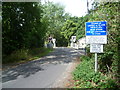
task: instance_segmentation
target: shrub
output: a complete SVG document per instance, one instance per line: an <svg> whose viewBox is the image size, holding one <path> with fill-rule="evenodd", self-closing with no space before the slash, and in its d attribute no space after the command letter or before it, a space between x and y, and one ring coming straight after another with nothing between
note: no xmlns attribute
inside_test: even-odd
<svg viewBox="0 0 120 90"><path fill-rule="evenodd" d="M15 51L9 55L3 56L3 64L11 63L16 62L23 62L31 60L37 59L43 56L44 56L53 50L54 49L42 48L35 48L31 49L22 49Z"/></svg>
<svg viewBox="0 0 120 90"><path fill-rule="evenodd" d="M94 59L91 58L91 59L86 56L82 56L81 59L84 59L76 68L73 72L72 75L73 73L74 80L76 80L75 85L76 88L117 88L116 80L115 80L108 76L98 71L99 72L95 73L94 68Z"/></svg>

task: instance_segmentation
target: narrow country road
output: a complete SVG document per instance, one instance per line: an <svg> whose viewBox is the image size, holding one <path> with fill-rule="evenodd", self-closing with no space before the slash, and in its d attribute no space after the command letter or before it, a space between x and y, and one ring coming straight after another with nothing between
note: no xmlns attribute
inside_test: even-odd
<svg viewBox="0 0 120 90"><path fill-rule="evenodd" d="M61 75L63 75L64 72L66 72L67 68L71 66L74 61L76 57L81 55L85 53L84 52L83 50L77 50L69 48L63 47L58 47L60 48L55 48L55 50L47 55L47 56L40 58L40 59L28 62L29 63L22 64L14 68L12 68L8 70L3 71L2 76L2 88L54 88L55 82L60 79Z"/></svg>

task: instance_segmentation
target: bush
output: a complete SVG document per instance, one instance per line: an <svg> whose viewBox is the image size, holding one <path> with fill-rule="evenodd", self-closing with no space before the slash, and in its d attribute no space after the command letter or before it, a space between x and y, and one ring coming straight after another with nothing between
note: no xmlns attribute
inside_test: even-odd
<svg viewBox="0 0 120 90"><path fill-rule="evenodd" d="M53 50L54 49L42 48L34 48L32 49L22 49L15 51L9 55L7 55L5 56L4 54L3 59L3 64L11 63L18 62L23 62L31 60L37 59L43 56L44 56Z"/></svg>
<svg viewBox="0 0 120 90"><path fill-rule="evenodd" d="M82 61L76 68L72 74L73 74L74 80L76 80L75 85L75 87L80 88L117 88L117 85L115 80L106 75L105 75L102 73L98 71L99 72L95 73L94 68L94 59L91 58L91 59L86 56L82 56L81 59L83 59Z"/></svg>
<svg viewBox="0 0 120 90"><path fill-rule="evenodd" d="M23 49L15 51L9 55L4 56L3 59L3 63L8 63L17 62L21 60L24 60L29 59L28 51L30 50L26 50Z"/></svg>

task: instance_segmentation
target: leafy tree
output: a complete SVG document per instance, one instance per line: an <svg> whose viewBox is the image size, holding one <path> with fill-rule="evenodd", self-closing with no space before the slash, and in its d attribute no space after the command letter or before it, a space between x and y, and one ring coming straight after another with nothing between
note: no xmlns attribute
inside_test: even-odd
<svg viewBox="0 0 120 90"><path fill-rule="evenodd" d="M67 20L64 25L62 29L62 32L61 32L67 40L67 42L71 42L70 41L71 36L75 34L77 30L77 23L73 23L75 22L71 20Z"/></svg>
<svg viewBox="0 0 120 90"><path fill-rule="evenodd" d="M62 28L62 32L61 32L67 40L68 43L70 43L71 36L75 35L76 37L77 35L77 40L85 36L85 22L87 22L88 18L87 20L88 15L84 16L86 17L72 17L65 22Z"/></svg>
<svg viewBox="0 0 120 90"><path fill-rule="evenodd" d="M43 4L43 9L44 7L43 11L44 11L42 20L46 22L47 29L46 38L47 39L49 35L52 35L55 39L56 37L57 45L58 46L66 46L67 44L66 45L66 40L62 34L61 33L61 28L62 28L65 21L70 17L68 13L65 13L64 8L64 6L62 6L59 4L55 4L51 2L46 2L48 3Z"/></svg>
<svg viewBox="0 0 120 90"><path fill-rule="evenodd" d="M45 32L44 25L41 21L42 13L43 12L41 8L41 4L30 2L3 2L2 9L2 19L3 17L2 23L2 27L3 33L2 31L3 52L5 54L9 54L16 50L23 48L27 48L42 47L44 43L44 38Z"/></svg>

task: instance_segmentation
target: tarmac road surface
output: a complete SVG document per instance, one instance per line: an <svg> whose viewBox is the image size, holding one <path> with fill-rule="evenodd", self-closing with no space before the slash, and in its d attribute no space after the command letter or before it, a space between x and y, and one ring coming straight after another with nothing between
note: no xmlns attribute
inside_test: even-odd
<svg viewBox="0 0 120 90"><path fill-rule="evenodd" d="M76 57L81 55L84 54L84 50L76 50L72 48L62 47L58 47L60 48L55 48L55 50L47 55L39 59L33 61L27 62L29 63L22 64L14 68L9 69L2 72L2 88L54 88L53 86L55 83L64 72L66 72L67 68L73 63Z"/></svg>

